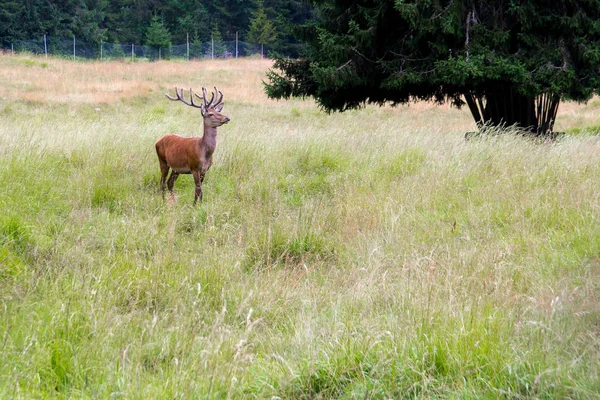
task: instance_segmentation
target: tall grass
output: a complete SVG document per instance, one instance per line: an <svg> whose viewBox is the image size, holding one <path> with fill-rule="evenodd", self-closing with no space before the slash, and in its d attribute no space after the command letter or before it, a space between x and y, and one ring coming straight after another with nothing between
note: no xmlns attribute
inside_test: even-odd
<svg viewBox="0 0 600 400"><path fill-rule="evenodd" d="M587 134L568 135L553 143L536 143L514 134L464 141L464 132L475 129L466 111L420 104L397 108L372 108L340 114L325 115L308 101L275 102L266 99L260 85L269 62L259 60L182 63L72 63L65 60L0 57L0 218L0 398L6 398L504 398L597 398L600 391L600 139ZM204 204L193 208L193 179L183 175L176 184L177 202L164 204L158 191L159 169L152 144L165 133L200 134L201 119L197 110L164 100L163 93L175 85L194 88L218 86L225 94L225 112L233 122L220 128L214 163L204 183ZM586 105L563 104L558 129L583 132L593 123L594 102Z"/></svg>

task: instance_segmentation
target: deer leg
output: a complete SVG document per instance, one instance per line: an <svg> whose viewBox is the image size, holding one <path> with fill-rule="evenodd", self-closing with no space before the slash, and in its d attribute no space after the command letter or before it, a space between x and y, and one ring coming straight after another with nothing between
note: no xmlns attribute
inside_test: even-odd
<svg viewBox="0 0 600 400"><path fill-rule="evenodd" d="M203 174L199 171L194 171L193 174L194 179L195 183L195 193L194 204L195 206L199 198L201 203L202 201L202 185L204 178L204 174Z"/></svg>
<svg viewBox="0 0 600 400"><path fill-rule="evenodd" d="M173 170L172 170L171 174L167 182L167 185L170 192L171 196L174 196L173 188L175 183L179 175L179 173Z"/></svg>
<svg viewBox="0 0 600 400"><path fill-rule="evenodd" d="M163 201L165 197L165 184L168 173L170 168L169 168L168 164L164 161L159 159L161 172L160 188L161 190Z"/></svg>

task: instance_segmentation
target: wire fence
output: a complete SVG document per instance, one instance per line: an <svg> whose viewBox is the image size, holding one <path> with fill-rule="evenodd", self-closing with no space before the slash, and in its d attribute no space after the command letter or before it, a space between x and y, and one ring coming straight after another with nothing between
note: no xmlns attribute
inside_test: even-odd
<svg viewBox="0 0 600 400"><path fill-rule="evenodd" d="M168 47L156 47L143 45L111 43L102 42L95 44L79 40L75 38L69 39L45 36L39 39L29 40L18 40L11 43L10 47L5 46L1 47L4 52L20 53L25 52L41 55L78 59L97 59L101 60L128 59L132 60L139 59L157 60L162 59L183 59L187 60L213 58L233 58L255 56L266 56L270 49L266 46L240 41L217 41L203 42L195 41Z"/></svg>

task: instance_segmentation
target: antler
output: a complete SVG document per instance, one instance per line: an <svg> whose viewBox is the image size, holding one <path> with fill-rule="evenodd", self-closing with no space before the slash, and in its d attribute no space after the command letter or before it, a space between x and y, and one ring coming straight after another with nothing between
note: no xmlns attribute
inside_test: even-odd
<svg viewBox="0 0 600 400"><path fill-rule="evenodd" d="M202 106L195 103L194 102L193 96L195 95L200 98L203 98L195 94L194 94L191 88L189 89L190 93L190 102L187 101L184 96L184 89L182 88L179 90L175 87L176 98L172 97L167 94L165 94L168 99L172 101L180 101L189 106L191 106L197 108L202 108Z"/></svg>
<svg viewBox="0 0 600 400"><path fill-rule="evenodd" d="M223 95L222 92L218 91L216 87L214 87L215 91L216 94L217 92L219 96L220 94L220 96L217 101L214 105L215 107L221 103L223 99Z"/></svg>
<svg viewBox="0 0 600 400"><path fill-rule="evenodd" d="M204 97L205 107L207 108L211 107L215 107L221 103L223 99L223 95L222 92L218 91L216 87L214 87L214 93L211 93L211 97L210 101L207 102L207 93L205 88L203 87L202 89ZM217 95L217 99L216 103L212 104L215 98L215 94ZM200 96L196 95L197 97L201 98Z"/></svg>
<svg viewBox="0 0 600 400"><path fill-rule="evenodd" d="M215 107L222 103L223 98L223 94L214 86L214 93L211 93L211 98L207 101L208 98L206 89L204 87L202 88L203 96L199 96L199 95L193 92L191 88L189 89L190 93L190 101L186 100L184 94L184 88L179 89L176 87L175 89L176 97L173 97L165 93L165 95L169 100L174 101L180 101L189 106L197 108L202 108L202 105L199 105L194 102L194 95L199 99L204 100L204 107L207 109L211 107ZM216 94L218 100L213 104L214 99Z"/></svg>
<svg viewBox="0 0 600 400"><path fill-rule="evenodd" d="M205 88L204 87L202 88L204 99L206 109L207 107L208 109L211 105L214 99L214 94L211 93L211 97L210 101L207 102L207 93Z"/></svg>

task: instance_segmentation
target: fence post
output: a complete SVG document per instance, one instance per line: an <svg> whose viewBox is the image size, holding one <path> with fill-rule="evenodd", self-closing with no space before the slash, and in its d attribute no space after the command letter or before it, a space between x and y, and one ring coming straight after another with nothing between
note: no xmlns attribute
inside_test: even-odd
<svg viewBox="0 0 600 400"><path fill-rule="evenodd" d="M103 61L103 42L101 39L100 48L100 60Z"/></svg>
<svg viewBox="0 0 600 400"><path fill-rule="evenodd" d="M238 56L238 33L236 30L236 36L235 53L235 57L237 60Z"/></svg>
<svg viewBox="0 0 600 400"><path fill-rule="evenodd" d="M76 61L76 39L74 34L73 39L73 60Z"/></svg>
<svg viewBox="0 0 600 400"><path fill-rule="evenodd" d="M189 33L186 33L186 37L187 51L187 60L189 63L190 59L190 52L189 37Z"/></svg>
<svg viewBox="0 0 600 400"><path fill-rule="evenodd" d="M47 44L47 37L45 33L44 35L44 41L45 55L46 59L48 57Z"/></svg>
<svg viewBox="0 0 600 400"><path fill-rule="evenodd" d="M214 39L212 33L211 36L211 59L214 59Z"/></svg>
<svg viewBox="0 0 600 400"><path fill-rule="evenodd" d="M134 62L134 45L132 42L132 48L131 52L132 62Z"/></svg>
<svg viewBox="0 0 600 400"><path fill-rule="evenodd" d="M15 44L11 43L11 52L14 57L14 45Z"/></svg>

